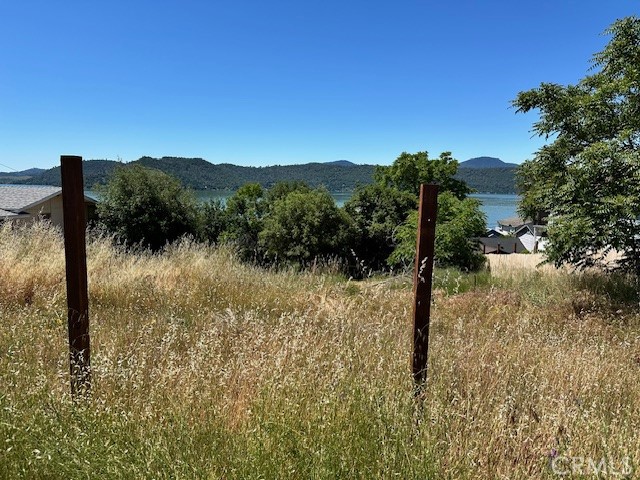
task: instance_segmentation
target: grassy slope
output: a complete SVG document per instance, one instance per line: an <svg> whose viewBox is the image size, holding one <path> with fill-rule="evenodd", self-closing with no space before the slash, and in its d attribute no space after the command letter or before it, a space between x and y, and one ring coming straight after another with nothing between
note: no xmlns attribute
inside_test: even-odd
<svg viewBox="0 0 640 480"><path fill-rule="evenodd" d="M75 406L68 397L63 257L60 237L42 225L27 230L0 230L0 471L8 478L402 478L526 478L550 476L547 457L552 448L565 455L640 459L639 316L627 302L629 296L611 297L612 286L596 277L495 268L488 285L485 277L462 278L451 272L439 272L437 281L455 294L437 293L431 334L430 383L421 410L415 409L409 372L411 290L406 278L349 283L329 274L269 273L239 264L228 251L184 244L158 256L125 254L99 238L90 241L89 251L94 397Z"/></svg>

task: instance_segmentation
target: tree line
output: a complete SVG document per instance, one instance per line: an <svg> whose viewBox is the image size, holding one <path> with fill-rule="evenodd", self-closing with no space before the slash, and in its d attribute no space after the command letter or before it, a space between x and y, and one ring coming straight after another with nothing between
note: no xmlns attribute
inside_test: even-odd
<svg viewBox="0 0 640 480"><path fill-rule="evenodd" d="M204 242L231 244L243 260L265 265L293 265L304 266L318 260L337 260L352 275L362 275L364 271L382 271L411 265L415 254L415 238L417 227L417 201L420 183L436 183L440 184L439 213L436 235L436 264L470 270L478 269L484 261L471 239L484 233L487 224L478 201L467 196L472 191L464 182L455 178L459 163L447 152L432 160L427 152L405 153L400 155L391 166L376 166L373 183L358 186L350 200L340 209L324 187L312 187L301 181L283 181L266 188L257 183L246 183L224 202L216 199L201 205L190 190L184 188L179 180L161 171L138 165L115 169L109 182L101 190L97 210L100 223L121 241L129 245L158 251L167 244L187 235Z"/></svg>

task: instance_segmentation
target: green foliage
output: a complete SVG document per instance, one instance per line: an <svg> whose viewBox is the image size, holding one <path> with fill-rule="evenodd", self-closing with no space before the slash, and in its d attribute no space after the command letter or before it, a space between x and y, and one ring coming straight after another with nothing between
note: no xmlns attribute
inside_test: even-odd
<svg viewBox="0 0 640 480"><path fill-rule="evenodd" d="M307 193L311 191L311 189L308 184L302 181L280 181L267 190L265 194L265 199L267 206L272 206L275 202L284 198L293 192L298 192Z"/></svg>
<svg viewBox="0 0 640 480"><path fill-rule="evenodd" d="M436 224L436 236L434 262L438 267L449 267L453 266L468 271L478 270L484 263L484 256L478 252L471 239L482 235L486 228L486 221L484 215L480 210L480 201L471 198L459 199L450 192L444 192L438 196L438 216ZM417 211L413 211L402 225L398 228L397 235L398 244L389 258L388 263L393 266L410 266L415 259L416 235L418 218Z"/></svg>
<svg viewBox="0 0 640 480"><path fill-rule="evenodd" d="M520 213L533 218L548 217L550 222L548 256L557 265L568 263L580 267L585 267L598 263L594 253L614 249L624 253L622 267L640 274L640 180L640 69L640 18L629 17L615 22L607 31L612 37L604 50L593 56L594 66L600 68L597 72L582 79L578 84L565 86L544 82L537 88L519 93L513 103L520 112L539 110L540 118L533 126L534 133L554 140L540 149L535 158L522 166L519 173L519 183L524 195Z"/></svg>
<svg viewBox="0 0 640 480"><path fill-rule="evenodd" d="M228 221L224 203L220 199L215 199L203 204L200 208L200 229L199 236L201 240L217 243L223 232L227 229Z"/></svg>
<svg viewBox="0 0 640 480"><path fill-rule="evenodd" d="M515 194L518 190L516 184L516 168L512 167L494 168L464 168L460 167L454 178L467 184L469 188L482 193L507 194Z"/></svg>
<svg viewBox="0 0 640 480"><path fill-rule="evenodd" d="M421 183L437 183L439 187L439 207L436 242L436 263L442 266L454 266L468 270L475 270L483 264L483 258L476 251L469 238L484 234L486 221L480 210L478 201L466 198L470 190L465 183L454 178L459 163L452 158L449 152L442 153L438 159L429 160L427 152L412 154L403 152L390 167L378 167L375 174L376 185L360 189L344 207L355 220L360 235L356 253L374 268L383 262L390 266L409 266L414 259L417 227L417 197Z"/></svg>
<svg viewBox="0 0 640 480"><path fill-rule="evenodd" d="M100 190L100 200L97 205L97 211L100 222L120 239L130 245L139 245L154 250L158 250L168 243L188 234L195 235L197 228L197 210L195 197L189 192L183 189L179 181L162 172L138 166L116 169L109 183Z"/></svg>
<svg viewBox="0 0 640 480"><path fill-rule="evenodd" d="M264 200L264 191L258 183L249 183L244 185L229 198L226 205L227 227L221 238L226 242L230 242L236 245L240 256L245 259L256 259L260 256L259 241L259 234L263 227L263 219L266 208Z"/></svg>
<svg viewBox="0 0 640 480"><path fill-rule="evenodd" d="M265 219L263 228L259 235L261 245L270 258L302 264L319 257L326 257L343 253L348 244L350 219L344 212L338 208L330 194L324 189L312 190L298 186L287 194L281 195L290 187L282 184L272 196L276 198L269 207L269 213Z"/></svg>
<svg viewBox="0 0 640 480"><path fill-rule="evenodd" d="M380 269L386 265L386 260L395 248L396 242L394 235L395 230L406 218L409 213L417 208L417 200L414 194L379 184L374 184L357 188L353 196L344 205L345 210L354 221L356 233L352 247L359 262L364 262L369 268Z"/></svg>
<svg viewBox="0 0 640 480"><path fill-rule="evenodd" d="M427 151L412 154L404 152L397 158L391 166L377 166L373 177L377 183L411 193L417 196L419 194L420 184L437 183L440 187L440 191L450 191L459 198L463 198L471 191L465 183L455 178L459 163L451 156L450 152L444 152L436 159L429 159Z"/></svg>

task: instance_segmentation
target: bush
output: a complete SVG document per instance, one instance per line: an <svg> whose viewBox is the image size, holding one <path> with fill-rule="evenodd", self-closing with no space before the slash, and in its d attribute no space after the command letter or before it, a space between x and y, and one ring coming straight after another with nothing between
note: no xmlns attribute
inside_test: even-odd
<svg viewBox="0 0 640 480"><path fill-rule="evenodd" d="M138 245L156 251L168 243L188 234L195 235L198 227L197 203L194 195L182 187L180 181L160 171L134 165L116 169L106 186L99 188L100 199L97 205L97 214L102 225L128 245Z"/></svg>
<svg viewBox="0 0 640 480"><path fill-rule="evenodd" d="M309 190L305 189L296 189L274 201L269 207L270 211L264 222L264 226L259 235L260 243L270 259L281 259L287 262L305 263L318 257L325 257L344 254L347 247L350 234L350 224L349 217L337 207L331 195L324 189Z"/></svg>
<svg viewBox="0 0 640 480"><path fill-rule="evenodd" d="M354 222L356 232L352 246L354 252L358 260L368 267L377 270L385 267L387 259L396 246L394 238L394 231L406 220L408 213L416 209L417 201L413 194L378 184L373 184L362 187L358 187L350 200L345 203L345 211L350 215Z"/></svg>

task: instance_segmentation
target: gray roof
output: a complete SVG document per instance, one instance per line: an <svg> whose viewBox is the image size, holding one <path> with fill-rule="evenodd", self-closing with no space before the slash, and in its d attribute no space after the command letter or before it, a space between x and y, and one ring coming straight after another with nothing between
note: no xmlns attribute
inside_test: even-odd
<svg viewBox="0 0 640 480"><path fill-rule="evenodd" d="M18 214L7 210L1 209L0 210L0 218L13 217L18 215Z"/></svg>
<svg viewBox="0 0 640 480"><path fill-rule="evenodd" d="M511 217L504 219L498 220L498 224L500 225L514 227L519 227L528 222L525 222L522 218L515 216L517 217Z"/></svg>
<svg viewBox="0 0 640 480"><path fill-rule="evenodd" d="M483 246L486 253L520 253L526 250L524 245L518 237L480 237L476 240Z"/></svg>
<svg viewBox="0 0 640 480"><path fill-rule="evenodd" d="M0 185L0 210L8 211L16 213L24 210L30 207L47 200L61 193L61 188L52 186L37 186L15 185Z"/></svg>

